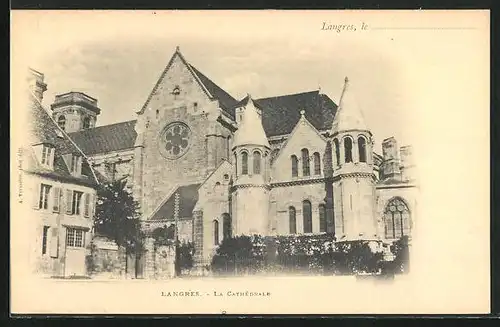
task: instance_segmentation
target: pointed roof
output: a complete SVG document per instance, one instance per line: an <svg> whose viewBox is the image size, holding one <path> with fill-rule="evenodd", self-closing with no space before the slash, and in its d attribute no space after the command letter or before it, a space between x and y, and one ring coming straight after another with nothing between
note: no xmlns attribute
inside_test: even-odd
<svg viewBox="0 0 500 327"><path fill-rule="evenodd" d="M357 100L354 96L353 92L350 88L349 81L348 77L346 77L344 86L340 100L338 109L332 124L331 133L334 134L341 131L352 130L361 130L368 131L363 115L358 105Z"/></svg>
<svg viewBox="0 0 500 327"><path fill-rule="evenodd" d="M237 130L234 135L233 147L250 144L257 145L261 145L270 148L270 146L266 134L262 125L262 121L259 115L252 99L249 93L241 102L241 106L244 106L243 116Z"/></svg>
<svg viewBox="0 0 500 327"><path fill-rule="evenodd" d="M191 73L206 95L212 100L218 100L221 109L233 119L234 119L234 107L237 102L233 97L221 88L205 75L193 66L189 64L180 51L179 47L177 45L176 49L169 62L163 71L143 106L137 113L142 114L145 110L153 97L171 66L177 55Z"/></svg>

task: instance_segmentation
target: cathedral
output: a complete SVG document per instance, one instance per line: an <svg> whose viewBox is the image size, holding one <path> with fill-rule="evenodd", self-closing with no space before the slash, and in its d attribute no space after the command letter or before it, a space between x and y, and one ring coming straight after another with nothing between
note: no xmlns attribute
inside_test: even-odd
<svg viewBox="0 0 500 327"><path fill-rule="evenodd" d="M244 99L235 99L189 62L177 48L142 107L137 110L135 120L95 127L100 110L97 99L81 92L71 92L57 95L50 107L52 117L84 154L95 171L108 180L126 178L135 198L140 204L145 229L152 230L176 222L180 239L194 242L197 262L206 264L224 238L239 235L277 235L334 233L337 240L380 240L389 242L411 234L417 211L417 190L411 146L398 146L395 137L383 140L380 155L373 146L373 136L356 101L348 77L338 83L342 91L337 103L318 90L266 98L255 98L248 94Z"/></svg>

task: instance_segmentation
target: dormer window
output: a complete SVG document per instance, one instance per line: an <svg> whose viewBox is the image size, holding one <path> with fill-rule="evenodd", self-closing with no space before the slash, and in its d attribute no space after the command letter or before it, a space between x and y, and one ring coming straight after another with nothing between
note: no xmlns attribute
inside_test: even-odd
<svg viewBox="0 0 500 327"><path fill-rule="evenodd" d="M38 157L40 165L44 168L48 169L52 169L54 160L54 152L55 150L53 145L51 144L39 144L34 147L35 152L37 157Z"/></svg>
<svg viewBox="0 0 500 327"><path fill-rule="evenodd" d="M78 155L74 154L71 157L71 161L70 168L71 174L78 176L81 174L82 157Z"/></svg>
<svg viewBox="0 0 500 327"><path fill-rule="evenodd" d="M46 145L42 145L42 155L41 164L47 166L51 167L52 165L53 157L54 153L54 149L52 146Z"/></svg>

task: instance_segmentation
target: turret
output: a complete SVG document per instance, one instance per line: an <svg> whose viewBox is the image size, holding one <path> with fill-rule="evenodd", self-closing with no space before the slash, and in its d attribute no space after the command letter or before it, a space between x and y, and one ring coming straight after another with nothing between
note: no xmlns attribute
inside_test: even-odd
<svg viewBox="0 0 500 327"><path fill-rule="evenodd" d="M367 126L357 101L351 89L348 78L346 77L337 112L333 122L330 135L332 147L334 214L335 220L335 231L337 240L376 239L375 207L375 191L372 150L373 146L372 134Z"/></svg>
<svg viewBox="0 0 500 327"><path fill-rule="evenodd" d="M250 235L254 234L267 235L269 230L268 207L269 201L270 179L269 173L270 169L270 146L267 137L263 128L259 111L250 95L240 102L241 120L235 133L232 147L232 151L234 158L234 190L232 203L233 207L233 235Z"/></svg>

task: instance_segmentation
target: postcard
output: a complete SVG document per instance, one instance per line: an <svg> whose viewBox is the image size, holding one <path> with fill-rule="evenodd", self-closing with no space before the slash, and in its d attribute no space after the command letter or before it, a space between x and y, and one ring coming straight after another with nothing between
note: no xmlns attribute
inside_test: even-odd
<svg viewBox="0 0 500 327"><path fill-rule="evenodd" d="M165 315L188 314L435 314L486 313L490 312L489 213L489 12L480 10L352 11L263 10L255 11L13 11L11 27L11 306L13 314L146 314Z"/></svg>

